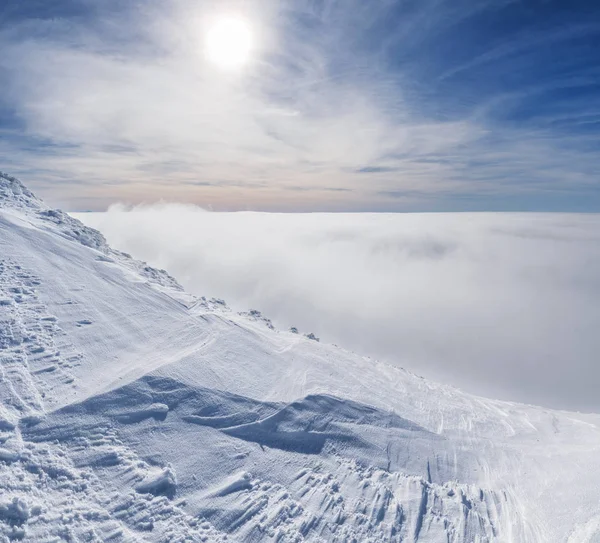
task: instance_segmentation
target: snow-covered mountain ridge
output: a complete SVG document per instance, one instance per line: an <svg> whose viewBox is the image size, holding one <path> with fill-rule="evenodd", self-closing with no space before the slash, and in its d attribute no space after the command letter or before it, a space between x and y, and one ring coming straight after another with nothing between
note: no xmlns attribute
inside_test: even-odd
<svg viewBox="0 0 600 543"><path fill-rule="evenodd" d="M256 313L234 315L220 301L209 301L186 294L173 278L110 248L101 234L60 211L49 209L16 179L0 173L0 537L30 541L246 541L592 542L600 535L600 416L574 414L475 397L422 379L406 371L291 333L274 330Z"/></svg>

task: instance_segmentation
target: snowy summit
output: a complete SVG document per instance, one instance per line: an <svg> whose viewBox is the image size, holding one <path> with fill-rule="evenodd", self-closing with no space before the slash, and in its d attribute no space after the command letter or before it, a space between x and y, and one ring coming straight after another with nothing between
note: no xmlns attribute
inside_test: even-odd
<svg viewBox="0 0 600 543"><path fill-rule="evenodd" d="M110 248L101 234L60 211L49 209L15 178L0 173L0 540L164 542L202 541L303 542L593 542L600 532L600 416L570 413L481 398L425 380L406 371L291 332L278 330L257 311L235 314L221 301L189 296L171 276Z"/></svg>

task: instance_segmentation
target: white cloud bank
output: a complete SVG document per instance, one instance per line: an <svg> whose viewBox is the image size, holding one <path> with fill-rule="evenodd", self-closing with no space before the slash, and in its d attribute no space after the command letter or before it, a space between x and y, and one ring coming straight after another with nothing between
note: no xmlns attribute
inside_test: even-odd
<svg viewBox="0 0 600 543"><path fill-rule="evenodd" d="M260 309L282 329L294 325L304 332L313 331L325 341L396 363L427 377L444 381L480 394L573 409L598 410L600 402L597 391L600 378L600 216L552 214L312 214L211 213L192 206L167 204L128 210L116 207L105 213L77 215L86 223L99 228L113 245L170 272L192 293L223 298L236 310Z"/></svg>

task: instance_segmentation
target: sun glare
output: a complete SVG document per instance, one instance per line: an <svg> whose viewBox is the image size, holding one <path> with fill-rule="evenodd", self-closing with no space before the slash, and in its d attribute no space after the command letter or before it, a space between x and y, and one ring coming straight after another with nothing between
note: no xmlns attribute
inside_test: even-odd
<svg viewBox="0 0 600 543"><path fill-rule="evenodd" d="M209 29L206 35L206 54L208 59L219 67L226 69L234 69L243 65L248 61L252 48L253 42L253 38L250 26L244 19L232 16L225 16L216 20Z"/></svg>

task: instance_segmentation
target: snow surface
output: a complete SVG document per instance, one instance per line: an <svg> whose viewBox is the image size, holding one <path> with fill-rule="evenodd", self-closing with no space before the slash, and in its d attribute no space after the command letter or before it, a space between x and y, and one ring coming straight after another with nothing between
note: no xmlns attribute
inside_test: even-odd
<svg viewBox="0 0 600 543"><path fill-rule="evenodd" d="M63 213L46 207L16 179L1 174L0 179L0 540L83 541L476 542L590 542L600 540L600 418L481 398L421 378L407 371L313 340L299 333L278 330L256 310L237 315L222 301L190 296L168 274L111 249L101 234Z"/></svg>

